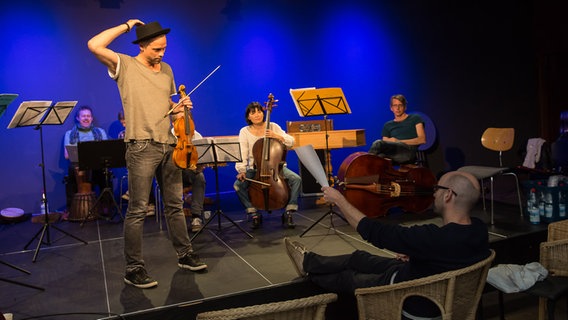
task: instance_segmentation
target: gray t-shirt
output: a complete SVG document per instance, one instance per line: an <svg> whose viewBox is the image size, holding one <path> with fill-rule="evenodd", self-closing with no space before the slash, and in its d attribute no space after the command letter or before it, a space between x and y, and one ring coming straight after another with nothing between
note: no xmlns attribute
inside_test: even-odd
<svg viewBox="0 0 568 320"><path fill-rule="evenodd" d="M164 117L170 109L170 97L177 92L171 67L166 62L161 62L161 70L156 72L149 69L133 57L118 53L119 60L115 74L108 73L117 83L123 106L126 124L125 141L134 140L150 139L162 143L175 144L175 138L171 132L171 123L169 117Z"/></svg>

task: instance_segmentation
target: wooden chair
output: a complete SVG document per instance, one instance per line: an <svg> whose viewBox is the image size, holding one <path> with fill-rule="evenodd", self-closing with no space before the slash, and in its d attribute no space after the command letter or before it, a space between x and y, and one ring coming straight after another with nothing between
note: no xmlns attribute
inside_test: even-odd
<svg viewBox="0 0 568 320"><path fill-rule="evenodd" d="M484 185L484 180L489 179L490 183L491 208L490 219L490 223L494 225L494 192L493 183L494 177L502 175L509 175L514 177L516 184L520 214L522 217L522 203L519 183L517 175L511 171L509 167L503 167L502 158L502 153L511 149L514 142L514 128L487 128L482 135L481 140L482 146L493 151L498 151L499 157L499 166L483 166L479 165L465 166L458 169L458 171L468 172L476 177L481 182L482 191L485 190ZM482 197L484 209L486 212L485 197Z"/></svg>
<svg viewBox="0 0 568 320"><path fill-rule="evenodd" d="M427 298L437 305L441 311L442 319L458 319L462 320L475 319L477 307L486 282L487 274L496 253L492 250L489 257L473 265L460 269L409 281L393 284L368 288L356 289L355 293L357 300L359 319L391 320L401 318L403 303L406 298L412 296L419 296Z"/></svg>
<svg viewBox="0 0 568 320"><path fill-rule="evenodd" d="M328 304L337 300L337 295L332 293L327 293L309 297L265 304L251 306L198 313L196 320L229 320L233 319L254 320L325 320L325 310Z"/></svg>

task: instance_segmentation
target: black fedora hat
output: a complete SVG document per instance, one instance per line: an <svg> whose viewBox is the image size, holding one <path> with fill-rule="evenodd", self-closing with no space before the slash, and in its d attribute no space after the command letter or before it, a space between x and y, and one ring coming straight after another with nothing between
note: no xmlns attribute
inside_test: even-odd
<svg viewBox="0 0 568 320"><path fill-rule="evenodd" d="M170 28L163 29L158 22L151 22L146 24L138 26L136 29L136 33L137 39L132 43L137 44L145 40L148 40L158 36L166 34L170 32Z"/></svg>

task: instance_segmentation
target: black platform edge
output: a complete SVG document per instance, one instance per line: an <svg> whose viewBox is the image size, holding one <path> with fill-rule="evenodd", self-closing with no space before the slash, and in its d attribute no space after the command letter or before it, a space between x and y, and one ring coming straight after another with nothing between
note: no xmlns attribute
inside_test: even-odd
<svg viewBox="0 0 568 320"><path fill-rule="evenodd" d="M105 318L109 320L113 319L140 320L167 319L195 319L198 313L209 311L248 306L301 298L326 293L326 291L306 279L298 279L292 282L221 296L186 302L174 305L166 306L143 311ZM357 310L354 296L339 296L337 301L328 305L326 312L326 318L331 320L338 319L344 320L357 319Z"/></svg>

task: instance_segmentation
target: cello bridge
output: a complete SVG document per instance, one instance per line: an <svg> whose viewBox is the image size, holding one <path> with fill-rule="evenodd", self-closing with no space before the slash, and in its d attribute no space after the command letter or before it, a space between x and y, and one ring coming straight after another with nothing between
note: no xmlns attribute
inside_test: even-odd
<svg viewBox="0 0 568 320"><path fill-rule="evenodd" d="M401 193L401 188L400 184L399 184L395 182L391 182L390 192L390 196L393 197L399 197Z"/></svg>

